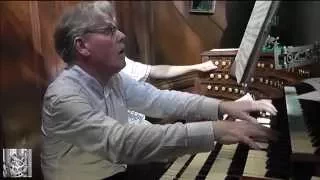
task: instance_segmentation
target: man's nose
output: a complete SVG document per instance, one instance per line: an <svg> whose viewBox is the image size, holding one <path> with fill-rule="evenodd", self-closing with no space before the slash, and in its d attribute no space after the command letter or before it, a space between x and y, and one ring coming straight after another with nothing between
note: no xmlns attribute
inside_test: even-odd
<svg viewBox="0 0 320 180"><path fill-rule="evenodd" d="M123 42L126 38L126 36L123 32L122 33L119 29L117 33L118 41Z"/></svg>

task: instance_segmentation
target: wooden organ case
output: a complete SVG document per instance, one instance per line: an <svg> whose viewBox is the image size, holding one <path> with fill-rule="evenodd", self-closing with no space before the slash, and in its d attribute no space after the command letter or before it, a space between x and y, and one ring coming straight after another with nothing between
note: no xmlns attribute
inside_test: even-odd
<svg viewBox="0 0 320 180"><path fill-rule="evenodd" d="M318 73L312 71L310 65L300 67L281 70L275 69L274 55L271 53L263 53L259 56L254 74L250 80L250 84L237 84L236 79L230 75L230 68L236 56L238 49L217 49L209 51L203 52L201 56L202 61L212 61L218 68L209 72L194 72L181 76L167 80L153 80L152 83L160 89L171 89L185 91L225 100L235 100L249 93L256 99L271 99L278 110L277 117L271 117L261 114L257 117L260 123L267 124L273 129L279 132L278 141L262 144L262 150L252 150L245 144L227 145L217 144L212 152L183 156L174 161L164 174L162 175L161 179L288 179L292 178L297 179L309 179L314 175L319 175L316 170L316 166L319 162L316 147L319 143L316 136L309 131L305 132L302 136L300 131L290 129L290 118L287 109L286 94L285 90L287 86L301 86L300 82L304 79L312 77ZM313 141L311 136L305 135L309 132L313 135ZM307 91L304 89L299 87L299 91ZM309 145L312 143L316 145Z"/></svg>

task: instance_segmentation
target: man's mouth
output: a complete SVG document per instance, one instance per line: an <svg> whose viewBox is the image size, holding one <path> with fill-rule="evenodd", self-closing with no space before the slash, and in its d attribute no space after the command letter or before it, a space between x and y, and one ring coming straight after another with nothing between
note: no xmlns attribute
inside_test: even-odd
<svg viewBox="0 0 320 180"><path fill-rule="evenodd" d="M123 54L124 53L124 49L123 49L119 51L119 54Z"/></svg>

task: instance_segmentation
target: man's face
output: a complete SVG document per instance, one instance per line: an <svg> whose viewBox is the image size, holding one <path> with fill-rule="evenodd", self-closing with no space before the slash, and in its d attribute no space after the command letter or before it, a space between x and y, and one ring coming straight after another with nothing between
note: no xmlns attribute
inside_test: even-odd
<svg viewBox="0 0 320 180"><path fill-rule="evenodd" d="M108 24L108 28L103 28L96 31L91 32L85 35L85 43L88 50L88 58L89 62L99 73L106 74L111 74L118 73L121 69L125 67L125 57L124 50L125 46L124 43L125 35L120 31L118 29L115 24L115 21L113 21L111 27ZM112 29L110 33L110 28Z"/></svg>

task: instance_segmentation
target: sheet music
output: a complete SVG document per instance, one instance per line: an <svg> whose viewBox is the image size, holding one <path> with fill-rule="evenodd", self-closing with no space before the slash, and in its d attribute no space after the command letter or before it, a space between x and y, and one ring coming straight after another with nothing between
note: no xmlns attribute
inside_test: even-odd
<svg viewBox="0 0 320 180"><path fill-rule="evenodd" d="M231 68L231 74L236 77L238 83L245 82L249 78L255 67L255 63L260 53L260 50L264 43L267 37L271 22L272 18L274 15L279 5L280 1L256 1L252 12L247 26L237 54L234 62Z"/></svg>

